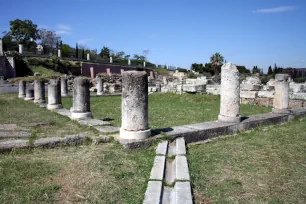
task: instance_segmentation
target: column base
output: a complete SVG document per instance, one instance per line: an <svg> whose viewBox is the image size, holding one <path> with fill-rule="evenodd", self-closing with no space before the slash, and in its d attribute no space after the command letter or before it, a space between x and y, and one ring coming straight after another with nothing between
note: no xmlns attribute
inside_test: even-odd
<svg viewBox="0 0 306 204"><path fill-rule="evenodd" d="M97 92L96 96L97 95L100 96L104 95L104 92Z"/></svg>
<svg viewBox="0 0 306 204"><path fill-rule="evenodd" d="M272 113L283 114L290 114L291 112L291 110L289 109L280 109L272 108Z"/></svg>
<svg viewBox="0 0 306 204"><path fill-rule="evenodd" d="M34 98L34 103L37 104L41 104L47 102L44 100L35 100Z"/></svg>
<svg viewBox="0 0 306 204"><path fill-rule="evenodd" d="M151 129L146 130L142 131L131 131L120 128L120 138L123 139L145 139L151 136Z"/></svg>
<svg viewBox="0 0 306 204"><path fill-rule="evenodd" d="M59 109L63 108L62 104L48 104L47 107L48 110L52 110Z"/></svg>
<svg viewBox="0 0 306 204"><path fill-rule="evenodd" d="M18 95L18 98L25 98L25 95Z"/></svg>
<svg viewBox="0 0 306 204"><path fill-rule="evenodd" d="M67 97L69 95L67 94L61 94L62 97Z"/></svg>
<svg viewBox="0 0 306 204"><path fill-rule="evenodd" d="M219 122L230 123L237 123L241 122L241 118L240 116L234 117L228 116L224 116L219 114L218 116L218 120Z"/></svg>
<svg viewBox="0 0 306 204"><path fill-rule="evenodd" d="M34 97L28 97L30 98L25 97L24 100L27 101L34 100Z"/></svg>
<svg viewBox="0 0 306 204"><path fill-rule="evenodd" d="M79 120L88 119L92 118L92 113L90 112L80 113L71 111L71 119L75 120Z"/></svg>

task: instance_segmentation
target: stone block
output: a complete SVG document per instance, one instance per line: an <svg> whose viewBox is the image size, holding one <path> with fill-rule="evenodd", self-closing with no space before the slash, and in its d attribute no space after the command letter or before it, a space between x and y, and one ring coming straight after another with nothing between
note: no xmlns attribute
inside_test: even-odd
<svg viewBox="0 0 306 204"><path fill-rule="evenodd" d="M176 182L175 186L174 187L174 195L175 199L174 199L173 203L178 204L193 204L192 194L191 189L190 182Z"/></svg>
<svg viewBox="0 0 306 204"><path fill-rule="evenodd" d="M244 98L240 98L240 103L243 104L249 104L253 105L256 104L255 101L255 99Z"/></svg>
<svg viewBox="0 0 306 204"><path fill-rule="evenodd" d="M262 85L262 90L265 91L274 91L275 87L274 86L264 85L263 87Z"/></svg>
<svg viewBox="0 0 306 204"><path fill-rule="evenodd" d="M159 143L157 148L156 150L156 154L159 155L166 155L167 153L168 145L168 141L164 141Z"/></svg>
<svg viewBox="0 0 306 204"><path fill-rule="evenodd" d="M240 91L240 97L243 98L256 98L258 96L258 92L256 91Z"/></svg>
<svg viewBox="0 0 306 204"><path fill-rule="evenodd" d="M274 98L274 91L259 91L258 93L258 97L263 98Z"/></svg>
<svg viewBox="0 0 306 204"><path fill-rule="evenodd" d="M185 141L183 137L176 139L176 155L186 155L186 148Z"/></svg>
<svg viewBox="0 0 306 204"><path fill-rule="evenodd" d="M155 156L155 158L151 172L150 176L150 180L158 180L162 181L164 177L165 163L165 156Z"/></svg>
<svg viewBox="0 0 306 204"><path fill-rule="evenodd" d="M176 173L176 180L182 181L186 181L190 180L188 165L186 156L177 156L175 157Z"/></svg>
<svg viewBox="0 0 306 204"><path fill-rule="evenodd" d="M290 95L290 99L299 99L306 100L306 93L294 93Z"/></svg>
<svg viewBox="0 0 306 204"><path fill-rule="evenodd" d="M221 87L220 85L206 85L206 93L209 94L216 95L220 95L220 91Z"/></svg>
<svg viewBox="0 0 306 204"><path fill-rule="evenodd" d="M302 100L289 100L289 108L300 108L304 107L304 101Z"/></svg>
<svg viewBox="0 0 306 204"><path fill-rule="evenodd" d="M204 92L205 88L205 85L200 85L188 84L184 84L183 86L183 90L184 92L195 93Z"/></svg>
<svg viewBox="0 0 306 204"><path fill-rule="evenodd" d="M273 98L256 98L255 100L255 104L259 106L264 106L266 107L273 106Z"/></svg>
<svg viewBox="0 0 306 204"><path fill-rule="evenodd" d="M240 90L245 91L258 91L260 89L260 85L250 84L241 84L240 86Z"/></svg>
<svg viewBox="0 0 306 204"><path fill-rule="evenodd" d="M162 191L162 182L160 181L149 181L148 184L145 194L145 196L143 204L159 204L161 203Z"/></svg>

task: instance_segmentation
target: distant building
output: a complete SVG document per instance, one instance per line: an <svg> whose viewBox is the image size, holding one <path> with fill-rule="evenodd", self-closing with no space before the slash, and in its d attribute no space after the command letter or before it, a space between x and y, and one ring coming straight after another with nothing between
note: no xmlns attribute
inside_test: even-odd
<svg viewBox="0 0 306 204"><path fill-rule="evenodd" d="M286 68L281 72L289 74L291 77L292 78L305 77L306 75L306 68Z"/></svg>

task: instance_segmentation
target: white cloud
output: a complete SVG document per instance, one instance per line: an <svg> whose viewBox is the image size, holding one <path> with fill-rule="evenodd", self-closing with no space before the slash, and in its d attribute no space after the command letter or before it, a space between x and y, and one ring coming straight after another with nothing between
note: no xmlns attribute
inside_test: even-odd
<svg viewBox="0 0 306 204"><path fill-rule="evenodd" d="M267 8L255 10L254 9L253 13L273 13L284 12L293 10L297 8L296 6L279 6L281 7Z"/></svg>
<svg viewBox="0 0 306 204"><path fill-rule="evenodd" d="M56 29L57 29L56 32L57 35L68 35L72 34L71 32L72 28L68 25L62 24L57 24Z"/></svg>
<svg viewBox="0 0 306 204"><path fill-rule="evenodd" d="M83 45L87 45L85 44L91 41L93 41L93 39L92 38L88 38L86 39L82 39L77 41L78 44Z"/></svg>
<svg viewBox="0 0 306 204"><path fill-rule="evenodd" d="M55 31L57 35L70 35L71 33L71 32L63 30L58 30L56 31Z"/></svg>

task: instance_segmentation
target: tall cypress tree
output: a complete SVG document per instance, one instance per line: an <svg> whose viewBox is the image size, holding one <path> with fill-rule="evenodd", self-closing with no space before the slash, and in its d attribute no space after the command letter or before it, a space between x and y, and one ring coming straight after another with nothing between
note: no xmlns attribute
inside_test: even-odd
<svg viewBox="0 0 306 204"><path fill-rule="evenodd" d="M78 53L79 51L78 47L78 43L76 43L76 58L78 58Z"/></svg>
<svg viewBox="0 0 306 204"><path fill-rule="evenodd" d="M269 75L273 73L271 66L269 66L268 71L267 75L268 74Z"/></svg>
<svg viewBox="0 0 306 204"><path fill-rule="evenodd" d="M85 59L85 51L86 50L82 49L82 59Z"/></svg>

